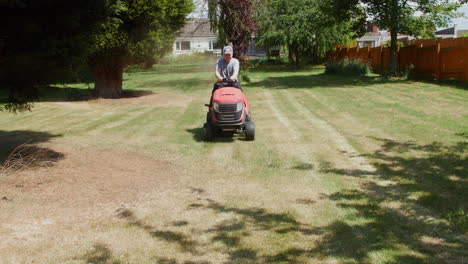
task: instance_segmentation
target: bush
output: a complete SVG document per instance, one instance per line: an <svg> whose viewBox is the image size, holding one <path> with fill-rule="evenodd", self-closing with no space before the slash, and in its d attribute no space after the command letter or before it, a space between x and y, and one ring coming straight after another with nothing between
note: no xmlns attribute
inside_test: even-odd
<svg viewBox="0 0 468 264"><path fill-rule="evenodd" d="M399 66L396 72L397 73L391 73L389 67L385 68L383 72L380 72L381 75L386 78L397 77L395 78L410 79L415 78L414 71L414 65L411 64L405 67L401 67Z"/></svg>
<svg viewBox="0 0 468 264"><path fill-rule="evenodd" d="M326 63L326 68L325 73L328 74L354 76L362 76L367 74L371 71L369 65L359 60L341 60L341 61L334 62L336 61L331 61Z"/></svg>

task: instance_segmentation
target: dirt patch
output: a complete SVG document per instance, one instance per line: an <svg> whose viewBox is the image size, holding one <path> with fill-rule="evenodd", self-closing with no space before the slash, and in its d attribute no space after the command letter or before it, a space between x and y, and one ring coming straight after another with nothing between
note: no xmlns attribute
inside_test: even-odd
<svg viewBox="0 0 468 264"><path fill-rule="evenodd" d="M49 231L69 227L89 219L111 215L115 208L125 204L133 204L144 198L148 194L157 192L162 187L165 180L170 179L169 175L174 174L173 165L169 162L138 154L93 149L73 151L72 147L63 146L59 147L54 146L54 150L65 154L65 159L61 160L53 167L38 167L8 175L0 178L0 197L8 197L9 201L2 203L0 219L0 236L9 238L5 241L19 239L46 239Z"/></svg>

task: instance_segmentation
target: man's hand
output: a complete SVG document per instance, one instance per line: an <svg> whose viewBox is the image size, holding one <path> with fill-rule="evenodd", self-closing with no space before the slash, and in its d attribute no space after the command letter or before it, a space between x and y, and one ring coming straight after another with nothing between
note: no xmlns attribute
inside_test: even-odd
<svg viewBox="0 0 468 264"><path fill-rule="evenodd" d="M222 82L223 80L223 78L219 78L218 76L217 80L218 82Z"/></svg>

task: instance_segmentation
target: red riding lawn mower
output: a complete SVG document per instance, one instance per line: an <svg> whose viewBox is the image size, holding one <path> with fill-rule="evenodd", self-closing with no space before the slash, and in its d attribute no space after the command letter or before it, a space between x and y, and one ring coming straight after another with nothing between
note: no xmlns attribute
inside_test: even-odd
<svg viewBox="0 0 468 264"><path fill-rule="evenodd" d="M213 93L210 104L206 104L209 109L207 115L207 120L203 128L205 140L213 140L216 136L225 135L231 135L238 134L246 137L244 139L251 141L255 139L255 127L254 122L251 121L251 114L249 105L246 97L240 88L233 87L232 82L227 80L223 80L223 85L226 87L219 88Z"/></svg>

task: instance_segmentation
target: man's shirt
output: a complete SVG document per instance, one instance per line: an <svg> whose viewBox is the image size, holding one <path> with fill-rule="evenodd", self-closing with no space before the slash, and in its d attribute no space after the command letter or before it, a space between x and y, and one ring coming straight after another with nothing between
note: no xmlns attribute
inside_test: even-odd
<svg viewBox="0 0 468 264"><path fill-rule="evenodd" d="M223 78L227 78L227 79L231 78L237 80L240 66L239 61L235 58L231 58L230 62L228 64L224 58L222 58L217 60L216 69Z"/></svg>

